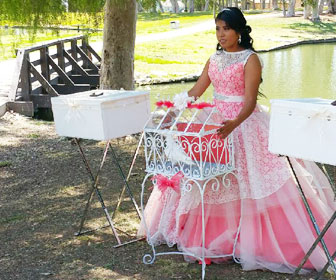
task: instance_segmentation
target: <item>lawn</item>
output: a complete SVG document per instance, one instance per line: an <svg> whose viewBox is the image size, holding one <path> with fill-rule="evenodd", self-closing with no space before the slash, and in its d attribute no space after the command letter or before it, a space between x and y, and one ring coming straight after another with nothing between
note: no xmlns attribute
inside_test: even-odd
<svg viewBox="0 0 336 280"><path fill-rule="evenodd" d="M215 51L216 44L215 29L211 29L193 34L157 41L136 44L135 51L135 70L137 76L149 79L160 79L179 78L189 75L199 74L210 55ZM320 23L314 23L299 16L284 19L281 12L275 13L261 13L257 11L246 13L246 17L253 30L251 34L257 50L266 50L303 40L334 38L336 33L336 20L335 16L322 15ZM5 29L1 28L2 35L0 41L0 60L7 59L15 56L15 49L39 42L58 38L79 35L75 30L65 31L31 29L19 32L15 29ZM199 12L194 14L183 13L178 15L174 14L155 14L139 13L137 24L137 36L144 36L157 33L170 31L170 20L180 20L180 29L204 22L213 19L212 13ZM61 24L68 26L77 27L102 28L102 16L94 18L85 14L69 14ZM102 41L102 33L90 30L82 31L89 35L91 42Z"/></svg>
<svg viewBox="0 0 336 280"><path fill-rule="evenodd" d="M141 73L145 76L150 77L155 79L160 78L164 79L180 77L201 72L205 63L211 54L214 53L216 45L215 30L210 30L190 35L167 40L156 41L148 43L137 44L135 50L135 68L136 72ZM300 41L317 39L336 38L336 16L323 16L321 23L314 23L300 16L289 18L283 18L282 13L268 14L264 17L256 15L246 15L248 23L252 28L251 36L254 40L254 45L256 50L266 50L275 48Z"/></svg>
<svg viewBox="0 0 336 280"><path fill-rule="evenodd" d="M145 254L151 253L150 247L144 240L115 249L116 241L109 227L81 236L73 235L78 231L80 222L91 185L88 174L79 154L78 149L71 140L57 136L53 123L29 118L8 112L0 119L0 245L0 279L55 280L155 280L182 279L193 280L201 278L201 266L196 263L185 263L181 255L159 256L151 266L143 264L142 259ZM206 268L206 279L211 280L284 280L288 279L299 280L310 280L316 273L294 277L290 275L259 270L243 271L239 264L230 263L220 265L212 264ZM113 211L123 183L109 153L99 179L99 188L103 195L107 209ZM127 233L136 234L139 221L130 199L126 196L114 220L115 226ZM139 138L135 135L112 141L118 160L124 171L128 169ZM81 144L93 171L97 171L103 152L104 143L90 140L82 140ZM140 150L129 183L136 200L140 202L141 183L144 177L144 151ZM107 223L97 196L94 195L84 229L94 229ZM157 247L158 252L176 250L163 245ZM133 239L119 231L122 243ZM150 189L145 190L146 197L150 193ZM326 275L326 279L332 279L331 275Z"/></svg>

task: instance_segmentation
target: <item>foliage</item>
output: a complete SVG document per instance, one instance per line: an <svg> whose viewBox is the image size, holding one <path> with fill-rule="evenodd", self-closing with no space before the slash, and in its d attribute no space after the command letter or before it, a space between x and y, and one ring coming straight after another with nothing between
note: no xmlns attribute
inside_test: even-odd
<svg viewBox="0 0 336 280"><path fill-rule="evenodd" d="M95 1L89 0L68 0L68 8L69 12L94 13L100 12L102 11L104 6L105 0L93 0Z"/></svg>
<svg viewBox="0 0 336 280"><path fill-rule="evenodd" d="M6 20L12 20L21 22L23 24L34 26L38 26L46 23L52 20L57 21L57 15L65 11L65 7L62 2L62 0L2 0L0 3L0 16Z"/></svg>
<svg viewBox="0 0 336 280"><path fill-rule="evenodd" d="M138 1L145 10L152 10L156 8L156 6L157 0L138 0Z"/></svg>

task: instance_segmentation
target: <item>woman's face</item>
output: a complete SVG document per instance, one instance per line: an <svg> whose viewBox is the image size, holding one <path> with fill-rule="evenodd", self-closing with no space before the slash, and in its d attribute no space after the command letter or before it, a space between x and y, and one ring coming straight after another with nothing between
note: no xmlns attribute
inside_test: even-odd
<svg viewBox="0 0 336 280"><path fill-rule="evenodd" d="M239 33L238 33L233 29L228 26L225 21L221 20L217 20L216 23L216 36L219 43L224 50L229 52L238 51L242 49L239 45L238 43Z"/></svg>

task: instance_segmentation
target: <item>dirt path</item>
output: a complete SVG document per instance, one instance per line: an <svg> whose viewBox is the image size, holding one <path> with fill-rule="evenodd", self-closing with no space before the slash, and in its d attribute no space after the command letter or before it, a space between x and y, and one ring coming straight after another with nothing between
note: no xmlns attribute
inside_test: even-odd
<svg viewBox="0 0 336 280"><path fill-rule="evenodd" d="M100 230L90 234L78 237L73 235L77 231L89 188L89 180L76 146L70 140L56 136L53 123L36 120L7 112L0 120L0 280L42 280L46 279L65 280L142 279L200 279L201 267L197 264L189 264L184 262L181 256L158 257L154 265L143 265L142 260L143 255L150 252L150 247L144 242L139 242L116 249L112 246L117 243L109 228ZM238 264L229 263L220 265L212 265L206 268L206 279L251 279L257 280L290 279L290 275L259 271L243 272ZM108 209L113 209L122 183L109 157L99 183ZM130 233L136 232L139 221L130 201L126 199L115 219L117 227ZM125 137L114 143L119 160L125 171L129 165L138 137ZM92 141L81 141L83 147L94 170L98 167L102 152L103 143ZM144 163L143 152L141 152L130 180L130 185L139 203L140 187L144 174ZM93 228L104 225L106 221L96 197L93 201L85 228ZM313 275L301 276L292 279L312 279ZM121 234L122 241L129 241L131 238ZM160 246L157 250L170 250L165 246Z"/></svg>

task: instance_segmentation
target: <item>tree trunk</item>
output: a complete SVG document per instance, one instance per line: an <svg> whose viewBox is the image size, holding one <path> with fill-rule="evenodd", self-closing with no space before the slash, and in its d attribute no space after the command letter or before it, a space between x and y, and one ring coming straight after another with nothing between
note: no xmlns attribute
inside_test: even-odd
<svg viewBox="0 0 336 280"><path fill-rule="evenodd" d="M152 5L151 12L153 13L157 13L157 7L156 2L153 2ZM138 4L138 1L137 2Z"/></svg>
<svg viewBox="0 0 336 280"><path fill-rule="evenodd" d="M326 12L331 13L333 12L332 4L332 1L331 0L327 0L328 11Z"/></svg>
<svg viewBox="0 0 336 280"><path fill-rule="evenodd" d="M213 17L216 18L217 7L217 3L216 0L213 0Z"/></svg>
<svg viewBox="0 0 336 280"><path fill-rule="evenodd" d="M137 12L142 12L143 10L143 8L140 2L137 2Z"/></svg>
<svg viewBox="0 0 336 280"><path fill-rule="evenodd" d="M290 0L289 3L287 17L294 17L295 15L295 6L296 0Z"/></svg>
<svg viewBox="0 0 336 280"><path fill-rule="evenodd" d="M204 10L202 11L208 11L209 5L209 1L211 0L206 0L205 3Z"/></svg>
<svg viewBox="0 0 336 280"><path fill-rule="evenodd" d="M285 0L282 0L282 4L283 8L282 6L283 10L283 16L286 17L286 11Z"/></svg>
<svg viewBox="0 0 336 280"><path fill-rule="evenodd" d="M311 7L305 0L304 5L304 19L309 19L309 18L311 14Z"/></svg>
<svg viewBox="0 0 336 280"><path fill-rule="evenodd" d="M159 6L159 9L162 14L164 11L161 1L156 1Z"/></svg>
<svg viewBox="0 0 336 280"><path fill-rule="evenodd" d="M262 0L262 9L265 9L266 8L266 4L265 0Z"/></svg>
<svg viewBox="0 0 336 280"><path fill-rule="evenodd" d="M182 1L184 5L184 12L187 12L188 10L188 1L190 0L184 0Z"/></svg>
<svg viewBox="0 0 336 280"><path fill-rule="evenodd" d="M314 22L316 22L320 21L319 14L318 4L317 0L316 1L312 7L312 16L311 20Z"/></svg>
<svg viewBox="0 0 336 280"><path fill-rule="evenodd" d="M252 3L252 9L255 10L256 9L255 0L253 0Z"/></svg>
<svg viewBox="0 0 336 280"><path fill-rule="evenodd" d="M235 0L235 7L238 7L238 0Z"/></svg>
<svg viewBox="0 0 336 280"><path fill-rule="evenodd" d="M324 0L320 0L319 4L318 13L321 14L323 13L324 3L325 1Z"/></svg>
<svg viewBox="0 0 336 280"><path fill-rule="evenodd" d="M136 0L106 0L105 7L103 39L103 45L101 71L100 86L101 89L118 89L122 88L126 90L134 90L134 53L136 29Z"/></svg>
<svg viewBox="0 0 336 280"><path fill-rule="evenodd" d="M177 1L178 0L170 0L170 1L172 5L172 12L175 13L179 13L179 7Z"/></svg>
<svg viewBox="0 0 336 280"><path fill-rule="evenodd" d="M278 0L272 0L272 6L273 10L279 9L278 4Z"/></svg>
<svg viewBox="0 0 336 280"><path fill-rule="evenodd" d="M189 0L189 13L194 13L194 0Z"/></svg>

